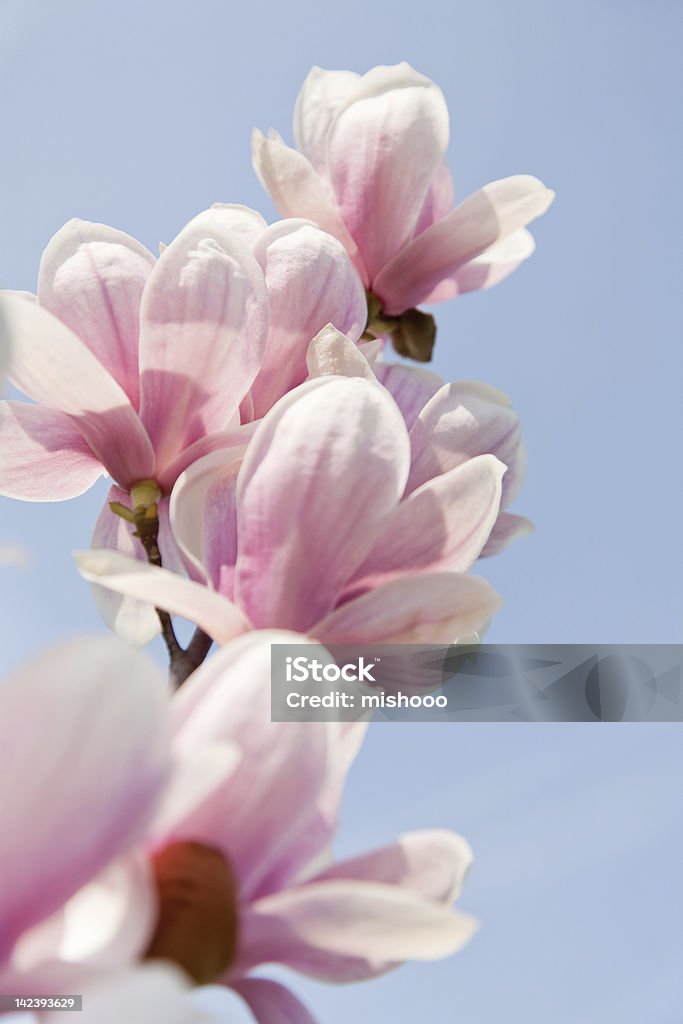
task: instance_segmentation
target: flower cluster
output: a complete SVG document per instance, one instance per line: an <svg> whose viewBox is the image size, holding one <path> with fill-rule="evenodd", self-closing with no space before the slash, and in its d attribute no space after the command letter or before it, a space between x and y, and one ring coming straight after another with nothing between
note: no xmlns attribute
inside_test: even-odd
<svg viewBox="0 0 683 1024"><path fill-rule="evenodd" d="M272 962L324 981L349 982L377 976L406 960L438 958L457 951L472 935L473 920L452 908L471 858L465 839L445 831L407 833L391 846L337 863L330 854L345 777L364 736L364 724L271 722L269 646L274 643L451 643L487 626L499 597L470 567L531 528L527 520L506 510L520 487L525 464L518 419L505 395L480 382L445 382L431 371L387 359L390 349L421 362L430 360L437 330L433 316L420 308L500 281L534 250L526 225L548 207L553 193L531 176L503 178L455 205L447 163L448 113L441 90L406 64L356 74L313 69L302 88L293 117L297 148L289 148L276 133L253 135L254 167L285 219L272 224L244 206L217 203L191 220L157 257L129 235L104 225L70 220L50 241L41 260L36 294L4 292L0 300L0 371L30 401L0 401L0 493L24 501L75 499L105 474L112 482L89 548L75 557L115 638L84 639L40 657L0 688L0 788L4 813L0 891L0 988L4 991L86 991L91 1020L200 1021L190 986L221 982L241 995L260 1024L307 1024L312 1018L289 990L252 972ZM169 651L173 687L167 689L138 647L161 631ZM175 637L176 614L197 626L187 649ZM203 663L214 641L222 648Z"/></svg>

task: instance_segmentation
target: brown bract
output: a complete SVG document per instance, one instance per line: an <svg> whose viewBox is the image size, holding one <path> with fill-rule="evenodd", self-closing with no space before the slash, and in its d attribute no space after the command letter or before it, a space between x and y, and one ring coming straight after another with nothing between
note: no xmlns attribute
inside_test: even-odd
<svg viewBox="0 0 683 1024"><path fill-rule="evenodd" d="M433 316L415 308L406 311L397 318L397 324L391 333L394 348L399 355L421 362L431 362L436 335L436 324Z"/></svg>
<svg viewBox="0 0 683 1024"><path fill-rule="evenodd" d="M380 300L370 291L366 292L368 304L368 319L363 338L368 339L390 336L394 348L399 355L420 362L431 362L436 335L436 324L433 316L416 308L409 309L399 315L388 317L383 313Z"/></svg>

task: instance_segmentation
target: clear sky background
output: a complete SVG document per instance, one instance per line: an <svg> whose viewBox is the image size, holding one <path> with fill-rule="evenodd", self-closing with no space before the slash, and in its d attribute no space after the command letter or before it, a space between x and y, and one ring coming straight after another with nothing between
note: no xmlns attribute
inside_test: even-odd
<svg viewBox="0 0 683 1024"><path fill-rule="evenodd" d="M681 642L681 581L681 230L680 47L683 7L677 0L457 0L237 3L214 0L0 0L0 101L2 108L0 284L34 290L40 252L53 232L71 216L107 222L138 237L152 249L214 200L242 202L275 216L250 167L251 127L277 126L290 140L293 100L310 65L359 70L405 59L442 85L451 111L451 162L460 198L489 180L515 173L534 173L558 191L557 203L533 229L539 248L528 264L495 290L438 307L439 338L434 368L448 379L484 379L510 393L523 418L530 470L516 508L536 521L537 533L481 568L507 602L488 637L499 642ZM680 726L545 726L377 725L353 772L340 839L342 853L384 842L399 830L436 825L460 829L471 841L478 859L461 903L481 918L482 930L464 954L443 964L411 966L373 984L340 990L293 982L323 1023L383 1020L531 1024L680 1024L683 897L679 864L683 843ZM68 553L87 544L106 485L74 502L50 507L0 501L0 542L20 541L34 559L29 569L2 571L2 669L54 639L102 627Z"/></svg>

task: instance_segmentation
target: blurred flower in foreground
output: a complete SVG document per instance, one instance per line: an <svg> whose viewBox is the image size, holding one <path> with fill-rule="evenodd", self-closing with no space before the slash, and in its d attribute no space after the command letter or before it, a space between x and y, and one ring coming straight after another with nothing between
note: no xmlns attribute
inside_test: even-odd
<svg viewBox="0 0 683 1024"><path fill-rule="evenodd" d="M111 974L97 967L55 962L49 956L45 922L117 856L126 855L143 836L171 772L167 691L154 666L110 637L85 639L48 651L0 683L0 804L3 809L3 827L0 842L0 992L49 995L65 991L84 993L84 1010L78 1016L86 1024L113 1024L121 1020L135 1024L192 1024L202 1019L185 997L189 988L182 974L170 966L117 967ZM64 1014L56 1011L39 1016L45 1022L59 1021ZM97 921L91 921L92 933L97 933Z"/></svg>
<svg viewBox="0 0 683 1024"><path fill-rule="evenodd" d="M379 382L328 375L302 385L280 401L260 423L246 450L220 450L195 463L177 483L171 502L172 529L195 581L104 550L78 553L79 570L88 580L189 618L222 644L250 628L285 628L309 633L324 643L385 642L442 643L482 628L496 609L500 599L483 579L465 574L486 543L498 516L504 466L493 454L483 454L443 470L403 498L411 464L410 438L398 406Z"/></svg>
<svg viewBox="0 0 683 1024"><path fill-rule="evenodd" d="M503 279L534 251L534 241L524 226L547 210L555 194L531 175L518 175L490 183L454 207L452 178L445 159L449 135L449 115L443 95L436 85L404 62L391 67L377 66L364 75L313 68L301 89L294 112L294 131L298 149L289 148L274 130L266 137L256 130L252 143L255 170L283 216L306 216L343 241L368 291L369 333L376 336L390 334L399 353L422 361L430 359L434 336L433 318L413 308L422 303L440 302L471 290L488 287Z"/></svg>
<svg viewBox="0 0 683 1024"><path fill-rule="evenodd" d="M457 835L440 830L409 833L383 849L335 863L330 854L346 774L364 734L363 724L270 722L270 644L303 640L285 632L254 633L227 646L194 674L172 703L174 773L163 801L137 850L145 853L152 872L144 876L136 859L121 862L76 895L35 944L44 956L47 947L62 962L78 955L82 968L103 971L140 958L171 959L199 985L219 981L232 987L247 1001L258 1021L311 1019L292 994L282 986L251 973L263 964L277 963L324 982L349 982L375 977L409 959L430 960L454 953L467 942L476 927L471 917L451 909L472 858L467 842Z"/></svg>

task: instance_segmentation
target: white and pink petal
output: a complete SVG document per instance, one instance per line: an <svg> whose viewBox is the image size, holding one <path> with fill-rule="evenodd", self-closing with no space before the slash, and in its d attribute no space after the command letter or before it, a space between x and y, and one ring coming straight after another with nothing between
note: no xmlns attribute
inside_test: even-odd
<svg viewBox="0 0 683 1024"><path fill-rule="evenodd" d="M0 690L2 732L0 786L3 811L3 869L0 879L0 903L3 925L0 960L24 931L50 916L81 887L141 837L171 772L166 687L154 665L113 638L82 638L40 656L5 680Z"/></svg>
<svg viewBox="0 0 683 1024"><path fill-rule="evenodd" d="M450 213L425 230L399 252L383 268L373 285L373 291L382 300L384 311L389 314L398 314L427 300L441 282L453 276L459 269L545 212L554 198L554 193L531 175L518 175L492 182L468 197Z"/></svg>
<svg viewBox="0 0 683 1024"><path fill-rule="evenodd" d="M127 395L83 341L55 316L39 306L15 295L5 293L0 299L0 314L11 345L10 380L31 399L51 410L67 414L94 454L118 483L125 487L153 475L155 462L150 440Z"/></svg>
<svg viewBox="0 0 683 1024"><path fill-rule="evenodd" d="M499 513L505 467L494 455L483 455L471 459L422 485L401 502L366 560L357 572L356 578L362 581L412 573L433 572L465 572L479 556L491 533Z"/></svg>
<svg viewBox="0 0 683 1024"><path fill-rule="evenodd" d="M88 581L183 617L199 626L218 643L226 643L250 629L250 622L237 607L221 595L207 587L162 568L128 557L117 552L104 550L77 551L73 554L80 574Z"/></svg>
<svg viewBox="0 0 683 1024"><path fill-rule="evenodd" d="M58 501L73 498L88 490L104 472L102 464L95 456L72 420L66 414L40 406L12 401L1 401L0 409L0 494L17 499L31 501Z"/></svg>
<svg viewBox="0 0 683 1024"><path fill-rule="evenodd" d="M307 375L306 354L311 339L329 323L354 341L359 340L367 318L367 304L362 284L343 246L336 238L307 221L292 219L275 223L260 236L255 252L265 276L271 311L271 323L264 363L251 389L255 418L263 416L282 395L304 381Z"/></svg>
<svg viewBox="0 0 683 1024"><path fill-rule="evenodd" d="M355 242L348 231L329 188L306 157L295 149L288 147L277 133L271 129L266 137L256 129L252 135L252 160L254 168L263 186L271 196L282 217L303 217L317 224L340 240L356 266L365 286L369 281Z"/></svg>
<svg viewBox="0 0 683 1024"><path fill-rule="evenodd" d="M265 898L254 903L244 912L236 968L249 969L263 963L275 962L319 980L342 983L375 977L405 960L432 960L458 952L469 940L477 927L473 918L406 888L370 881L334 880L308 883Z"/></svg>
<svg viewBox="0 0 683 1024"><path fill-rule="evenodd" d="M407 434L399 409L381 386L370 381L344 377L325 377L307 382L281 400L265 418L252 439L240 471L237 490L238 536L236 599L255 625L305 631L333 608L347 580L364 559L403 492L408 466Z"/></svg>
<svg viewBox="0 0 683 1024"><path fill-rule="evenodd" d="M410 431L412 457L410 478L407 489L410 493L422 484L478 455L493 454L508 468L503 484L502 507L506 506L512 500L520 486L524 475L525 459L519 419L506 395L486 384L465 381L445 384L424 406Z"/></svg>
<svg viewBox="0 0 683 1024"><path fill-rule="evenodd" d="M349 599L310 630L324 644L400 643L411 644L451 644L461 637L477 631L487 624L500 605L500 598L484 579L462 573L432 573L420 575L406 575L381 584L357 596L349 595Z"/></svg>
<svg viewBox="0 0 683 1024"><path fill-rule="evenodd" d="M38 300L41 306L53 313L82 339L105 368L126 392L135 409L139 403L138 347L140 302L143 289L156 260L142 244L127 234L105 225L74 219L61 228L48 243L41 260L38 283Z"/></svg>
<svg viewBox="0 0 683 1024"><path fill-rule="evenodd" d="M143 294L140 317L141 417L148 430L157 454L157 473L161 473L183 450L209 434L226 430L261 366L265 350L269 323L268 299L262 272L246 243L233 228L223 223L218 211L208 210L194 218L164 251L148 281Z"/></svg>
<svg viewBox="0 0 683 1024"><path fill-rule="evenodd" d="M436 85L404 63L390 67L376 67L363 76L353 94L337 113L327 139L329 178L343 220L362 254L372 287L382 268L412 240L433 177L443 158L448 142L448 112L443 95Z"/></svg>

